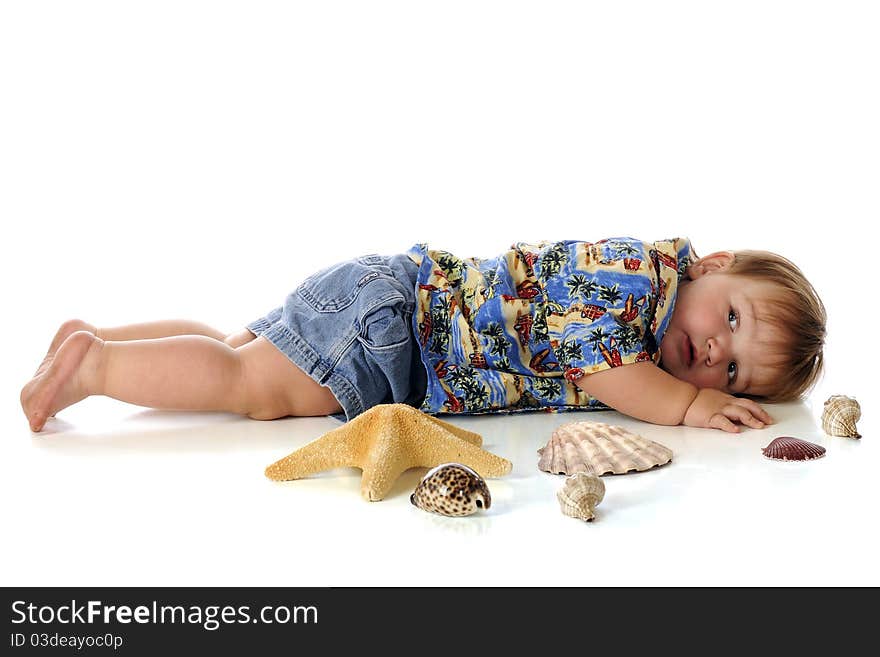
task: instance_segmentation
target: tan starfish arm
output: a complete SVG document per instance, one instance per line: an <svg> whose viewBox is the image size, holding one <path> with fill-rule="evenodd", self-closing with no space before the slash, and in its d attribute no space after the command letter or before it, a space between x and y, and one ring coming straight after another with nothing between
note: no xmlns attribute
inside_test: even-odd
<svg viewBox="0 0 880 657"><path fill-rule="evenodd" d="M445 429L454 435L466 441L479 447L482 443L482 437L478 434L461 428L432 416L428 416L421 412L415 409L411 409L421 414L426 419Z"/></svg>
<svg viewBox="0 0 880 657"><path fill-rule="evenodd" d="M314 473L342 467L362 467L363 456L366 451L366 446L361 444L352 433L351 428L348 424L337 428L310 442L283 458L268 466L264 473L270 480L283 481L301 478Z"/></svg>

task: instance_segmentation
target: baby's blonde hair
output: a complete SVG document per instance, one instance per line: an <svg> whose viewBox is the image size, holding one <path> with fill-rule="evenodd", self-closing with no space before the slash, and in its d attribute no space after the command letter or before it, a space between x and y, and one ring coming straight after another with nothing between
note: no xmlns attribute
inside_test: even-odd
<svg viewBox="0 0 880 657"><path fill-rule="evenodd" d="M770 402L792 401L807 393L817 382L823 370L823 350L826 334L826 313L824 305L813 286L793 262L777 254L764 251L744 250L734 252L735 260L728 273L774 284L777 293L767 300L768 308L767 316L759 319L775 325L788 338L783 347L779 365L781 374L761 396L763 400Z"/></svg>

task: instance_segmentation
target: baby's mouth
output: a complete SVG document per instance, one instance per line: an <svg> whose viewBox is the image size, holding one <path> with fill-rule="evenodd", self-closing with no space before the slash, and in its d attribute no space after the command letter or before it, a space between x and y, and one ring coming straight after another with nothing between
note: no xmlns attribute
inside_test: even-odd
<svg viewBox="0 0 880 657"><path fill-rule="evenodd" d="M689 369L691 367L694 361L695 350L694 349L693 344L689 337L685 334L684 351L686 365Z"/></svg>

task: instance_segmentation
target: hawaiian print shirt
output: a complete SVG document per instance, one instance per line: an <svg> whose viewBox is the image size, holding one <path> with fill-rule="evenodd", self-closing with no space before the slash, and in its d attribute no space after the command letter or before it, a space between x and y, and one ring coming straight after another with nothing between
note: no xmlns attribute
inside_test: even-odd
<svg viewBox="0 0 880 657"><path fill-rule="evenodd" d="M593 243L578 241L519 243L493 259L459 258L445 251L429 250L425 244L417 244L407 254L419 266L416 309L412 321L428 376L427 393L421 408L428 413L481 413L502 411L607 408L574 385L579 379L597 371L641 361L660 362L659 346L672 314L679 283L694 256L689 240L680 238L649 243L622 236Z"/></svg>

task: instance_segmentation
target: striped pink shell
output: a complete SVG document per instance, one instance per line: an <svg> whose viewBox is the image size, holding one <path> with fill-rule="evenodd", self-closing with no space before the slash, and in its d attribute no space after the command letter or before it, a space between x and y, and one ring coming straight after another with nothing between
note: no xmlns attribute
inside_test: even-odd
<svg viewBox="0 0 880 657"><path fill-rule="evenodd" d="M813 460L821 457L825 455L826 449L819 445L792 437L783 436L775 439L764 448L762 450L765 457L776 460L789 461L798 461Z"/></svg>

